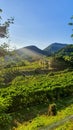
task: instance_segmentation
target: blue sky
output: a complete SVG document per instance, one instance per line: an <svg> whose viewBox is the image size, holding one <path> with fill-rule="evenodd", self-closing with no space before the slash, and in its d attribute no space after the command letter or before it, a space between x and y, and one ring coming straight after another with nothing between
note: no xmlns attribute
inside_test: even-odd
<svg viewBox="0 0 73 130"><path fill-rule="evenodd" d="M72 28L68 26L68 22L70 22L70 18L73 14L73 0L0 0L0 8L3 9L3 13L1 14L3 18L3 20L7 20L6 19L11 17L12 15L15 19L15 21L14 25L11 25L10 30L10 40L9 40L13 46L20 47L31 45L35 45L42 49L49 45L50 44L55 42L64 43L73 43L73 42L70 36L72 32L71 29ZM2 41L4 40L0 39L1 42L4 42Z"/></svg>

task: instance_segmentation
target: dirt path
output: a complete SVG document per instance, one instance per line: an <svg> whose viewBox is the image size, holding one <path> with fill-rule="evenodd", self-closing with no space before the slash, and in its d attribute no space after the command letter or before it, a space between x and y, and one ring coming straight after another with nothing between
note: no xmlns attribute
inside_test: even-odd
<svg viewBox="0 0 73 130"><path fill-rule="evenodd" d="M50 125L43 128L38 129L40 130L53 130L61 125L62 125L66 122L72 120L73 120L73 115L69 115L71 116L68 116L62 120L55 123L53 123Z"/></svg>

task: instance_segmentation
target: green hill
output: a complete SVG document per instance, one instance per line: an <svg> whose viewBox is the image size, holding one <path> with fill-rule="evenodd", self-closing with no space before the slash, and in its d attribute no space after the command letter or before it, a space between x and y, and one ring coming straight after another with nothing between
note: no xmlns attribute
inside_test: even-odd
<svg viewBox="0 0 73 130"><path fill-rule="evenodd" d="M72 45L68 45L60 50L55 54L58 56L73 56L73 45L71 44Z"/></svg>
<svg viewBox="0 0 73 130"><path fill-rule="evenodd" d="M46 125L48 125L55 122L68 116L70 116L70 114L73 114L73 105L71 107L71 104L73 104L72 94L73 94L73 72L72 70L70 71L50 72L47 74L39 74L35 73L31 75L23 75L22 77L22 73L19 72L19 69L16 74L14 69L13 73L10 73L9 77L12 77L13 74L17 76L15 77L14 75L11 81L8 82L10 83L3 84L6 79L6 72L2 70L2 73L0 72L0 113L0 129L3 130L10 130L12 126L13 127L16 129L16 127L19 127L18 129L21 130L28 130L29 126L30 127L32 128L29 130L33 130L33 128L37 128L43 127ZM56 103L58 109L57 110L58 113L62 108L62 114L61 112L55 116L48 116L48 108L49 104L53 104L51 103ZM22 124L24 121L24 126L22 126ZM22 129L19 129L20 127L20 123ZM68 109L65 108L69 105ZM35 118L36 116L36 119L32 119ZM12 71L12 70L13 69L9 70ZM41 118L40 116L41 114ZM7 69L6 70L7 72Z"/></svg>
<svg viewBox="0 0 73 130"><path fill-rule="evenodd" d="M71 44L72 45L67 45L67 46L61 49L52 56L50 61L50 65L51 67L59 70L67 68L72 68L73 66L73 45Z"/></svg>

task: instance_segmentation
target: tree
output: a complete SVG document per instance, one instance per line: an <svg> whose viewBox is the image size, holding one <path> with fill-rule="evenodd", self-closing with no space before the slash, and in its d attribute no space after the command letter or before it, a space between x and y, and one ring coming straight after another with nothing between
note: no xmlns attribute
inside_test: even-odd
<svg viewBox="0 0 73 130"><path fill-rule="evenodd" d="M5 52L9 51L9 45L6 43L4 43L0 45L0 49L3 50L7 51Z"/></svg>
<svg viewBox="0 0 73 130"><path fill-rule="evenodd" d="M9 36L8 37L9 32L9 28L10 24L13 24L14 22L14 18L12 16L9 20L8 18L4 23L1 23L2 19L1 15L0 17L0 38L8 38ZM1 8L0 11L1 14L3 12Z"/></svg>
<svg viewBox="0 0 73 130"><path fill-rule="evenodd" d="M3 11L4 10L0 9L0 38L8 38L9 36L9 30L10 24L13 24L14 22L14 18L10 17L12 18L8 19L4 22L2 22L2 18L1 13L2 15ZM8 44L4 42L4 43L0 45L0 67L4 67L6 63L5 64L5 60L4 56L7 54L9 54L9 50L10 50L9 44Z"/></svg>
<svg viewBox="0 0 73 130"><path fill-rule="evenodd" d="M68 23L68 25L73 26L73 22L69 22L71 23ZM71 20L73 20L73 16L72 15ZM71 35L72 39L73 37L73 33ZM71 30L73 31L73 29Z"/></svg>

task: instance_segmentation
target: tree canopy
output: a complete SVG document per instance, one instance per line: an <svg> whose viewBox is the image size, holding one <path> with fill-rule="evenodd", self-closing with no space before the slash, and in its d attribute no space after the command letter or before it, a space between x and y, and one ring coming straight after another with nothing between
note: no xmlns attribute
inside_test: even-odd
<svg viewBox="0 0 73 130"><path fill-rule="evenodd" d="M72 14L71 21L71 22L67 23L71 26L73 26L73 16ZM72 39L73 37L73 33L71 35ZM73 29L71 30L73 31Z"/></svg>
<svg viewBox="0 0 73 130"><path fill-rule="evenodd" d="M1 15L0 17L0 38L8 38L9 28L10 24L13 24L14 22L14 18L12 17L8 19L3 23L1 23L2 19ZM0 14L4 12L2 11L4 10L0 9Z"/></svg>

